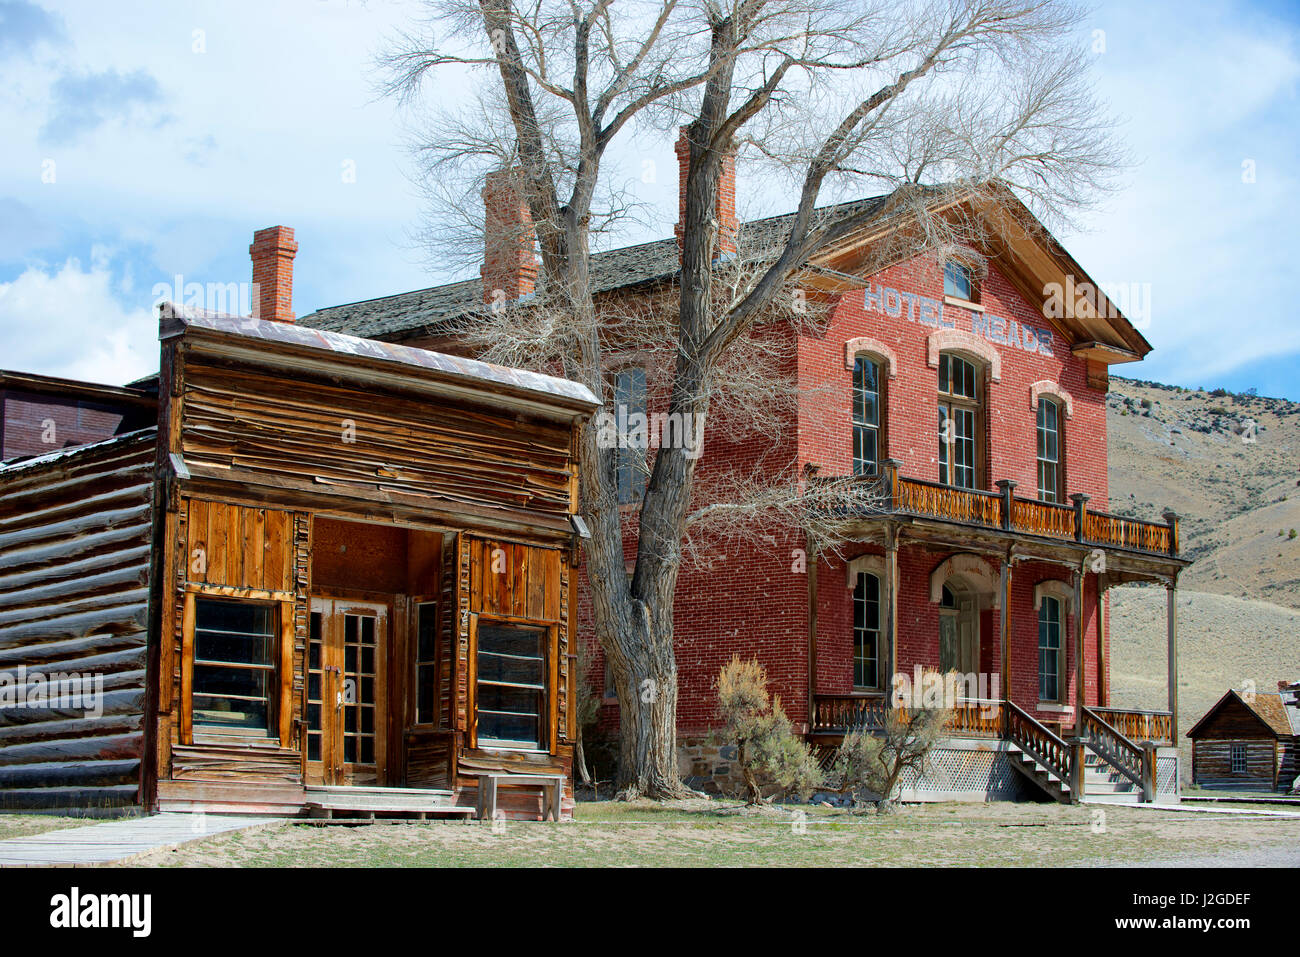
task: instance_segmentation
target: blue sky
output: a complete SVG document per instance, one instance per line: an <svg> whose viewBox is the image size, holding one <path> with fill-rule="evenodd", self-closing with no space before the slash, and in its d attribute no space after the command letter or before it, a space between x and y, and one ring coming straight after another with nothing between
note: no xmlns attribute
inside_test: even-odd
<svg viewBox="0 0 1300 957"><path fill-rule="evenodd" d="M0 288L0 367L111 382L123 382L156 368L155 286L164 282L247 282L252 231L276 223L295 227L300 248L294 272L297 313L450 280L411 238L421 221L402 112L376 93L373 60L387 38L419 11L415 2L340 0L186 2L0 1ZM1149 296L1150 316L1141 325L1156 349L1145 362L1113 371L1146 379L1300 398L1300 324L1293 320L1300 247L1300 7L1291 0L1100 3L1092 17L1098 89L1125 121L1121 133L1139 163L1081 232L1059 237L1095 279ZM629 242L669 234L676 217L676 173L636 188L653 215L623 237ZM620 157L637 174L643 158L676 170L668 136L628 143ZM754 206L777 211L782 202L750 185ZM744 167L739 172L742 214L747 204ZM454 86L432 95L456 97Z"/></svg>

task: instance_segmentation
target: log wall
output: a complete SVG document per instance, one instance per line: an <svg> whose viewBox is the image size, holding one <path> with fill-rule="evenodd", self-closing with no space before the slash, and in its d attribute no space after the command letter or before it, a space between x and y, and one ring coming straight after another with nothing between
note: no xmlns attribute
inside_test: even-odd
<svg viewBox="0 0 1300 957"><path fill-rule="evenodd" d="M0 707L0 807L11 809L76 809L129 806L140 803L146 703L146 657L156 430L152 429L0 470L0 680L12 686L23 673L28 688L56 673L102 677L102 707L97 717L82 707Z"/></svg>

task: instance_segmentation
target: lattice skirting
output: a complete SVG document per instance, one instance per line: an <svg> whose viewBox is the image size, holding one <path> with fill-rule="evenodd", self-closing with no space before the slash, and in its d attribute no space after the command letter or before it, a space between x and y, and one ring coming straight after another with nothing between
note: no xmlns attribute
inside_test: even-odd
<svg viewBox="0 0 1300 957"><path fill-rule="evenodd" d="M1179 794L1178 776L1179 772L1179 758L1177 754L1162 755L1158 754L1156 758L1156 786L1157 794Z"/></svg>
<svg viewBox="0 0 1300 957"><path fill-rule="evenodd" d="M936 748L931 754L924 775L918 777L914 772L905 772L900 783L900 799L908 801L957 801L1020 800L1027 796L1028 784L1009 762L1006 751L1000 748L947 746Z"/></svg>

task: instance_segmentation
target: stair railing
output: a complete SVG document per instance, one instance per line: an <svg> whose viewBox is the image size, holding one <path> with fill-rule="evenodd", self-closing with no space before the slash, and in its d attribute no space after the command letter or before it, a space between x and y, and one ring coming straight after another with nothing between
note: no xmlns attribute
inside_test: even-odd
<svg viewBox="0 0 1300 957"><path fill-rule="evenodd" d="M1009 699L1003 703L1004 727L1004 737L1042 765L1063 785L1070 786L1076 783L1074 772L1076 760L1075 750L1063 739L1051 731ZM1071 794L1071 799L1077 801L1080 795L1076 792Z"/></svg>
<svg viewBox="0 0 1300 957"><path fill-rule="evenodd" d="M1139 746L1117 730L1089 708L1084 707L1079 725L1082 738L1086 746L1143 791L1143 800L1149 803L1155 800L1155 746Z"/></svg>

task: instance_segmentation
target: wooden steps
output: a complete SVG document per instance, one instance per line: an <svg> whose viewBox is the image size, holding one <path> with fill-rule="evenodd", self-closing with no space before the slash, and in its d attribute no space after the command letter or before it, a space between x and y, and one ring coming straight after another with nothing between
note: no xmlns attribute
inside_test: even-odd
<svg viewBox="0 0 1300 957"><path fill-rule="evenodd" d="M1060 803L1072 803L1069 785L1031 756L1014 744L1008 743L1008 760L1013 767L1042 791Z"/></svg>
<svg viewBox="0 0 1300 957"><path fill-rule="evenodd" d="M431 817L450 817L465 818L474 815L475 808L457 805L455 793L448 790L353 786L310 786L305 789L304 804L310 817L317 820L373 820L377 814L407 816L422 820Z"/></svg>

